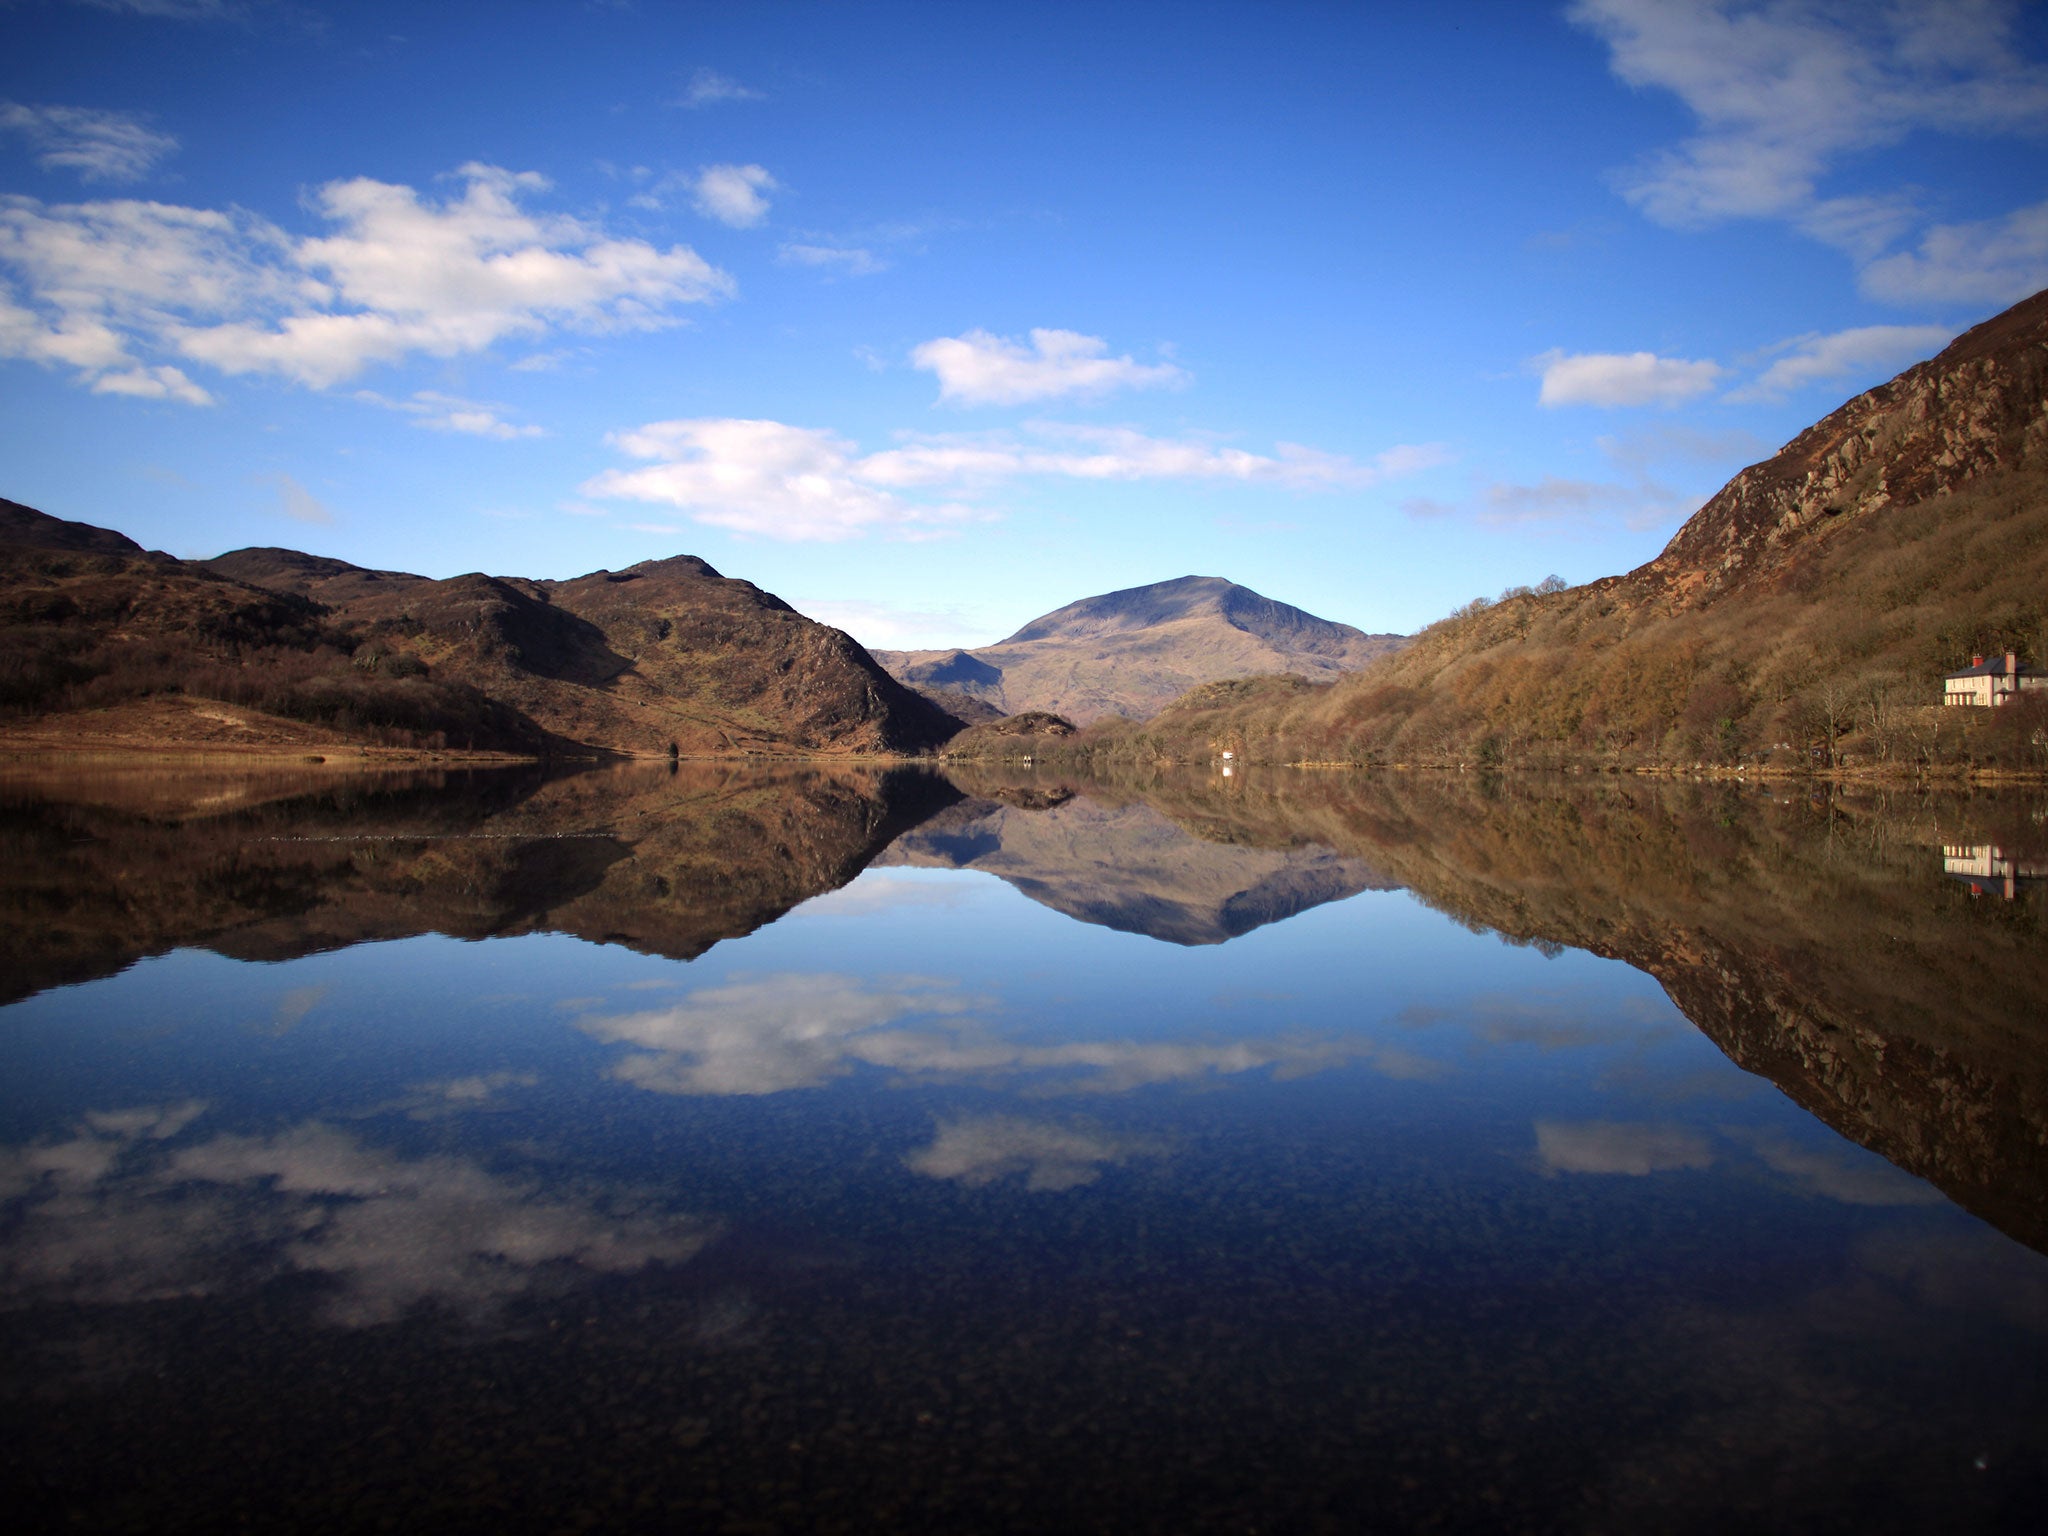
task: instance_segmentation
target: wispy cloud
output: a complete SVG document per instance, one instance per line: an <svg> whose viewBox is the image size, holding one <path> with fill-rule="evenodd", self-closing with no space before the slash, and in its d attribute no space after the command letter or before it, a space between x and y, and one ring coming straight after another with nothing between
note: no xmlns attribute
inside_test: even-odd
<svg viewBox="0 0 2048 1536"><path fill-rule="evenodd" d="M29 105L0 101L0 130L26 138L44 169L74 171L87 182L116 182L138 180L179 147L176 138L147 127L142 118L130 113L57 105Z"/></svg>
<svg viewBox="0 0 2048 1536"><path fill-rule="evenodd" d="M746 86L731 77L709 68L699 68L691 75L677 104L686 108L699 109L724 103L766 99L764 93Z"/></svg>
<svg viewBox="0 0 2048 1536"><path fill-rule="evenodd" d="M291 475L280 473L271 478L278 495L279 509L283 516L293 521L318 526L331 525L335 520L333 512Z"/></svg>
<svg viewBox="0 0 2048 1536"><path fill-rule="evenodd" d="M1646 216L1670 227L1695 228L1742 217L1780 220L1866 264L1862 283L1871 296L1902 302L1938 299L2007 303L2048 281L2035 231L2022 210L2005 252L1988 263L1970 248L1970 236L1929 231L1919 257L1875 260L1926 219L1922 193L1907 187L1830 196L1823 184L1839 161L1924 131L1964 135L2037 135L2048 127L2048 68L2022 54L2015 39L2017 7L2002 0L1965 0L1943 5L1870 5L1851 0L1706 0L1576 0L1569 16L1608 44L1614 73L1633 87L1670 90L1694 113L1698 131L1619 174L1618 189Z"/></svg>
<svg viewBox="0 0 2048 1536"><path fill-rule="evenodd" d="M1756 379L1727 395L1728 400L1738 402L1779 399L1806 385L1877 371L1890 372L1905 364L1935 353L1954 337L1954 329L1942 326L1869 326L1824 335L1812 333L1778 344L1769 351L1782 354Z"/></svg>
<svg viewBox="0 0 2048 1536"><path fill-rule="evenodd" d="M1141 364L1129 356L1111 357L1104 339L1061 329L1035 328L1029 334L1029 344L976 329L957 337L940 337L921 344L910 353L914 365L938 375L941 400L963 405L1016 404L1068 396L1094 397L1122 388L1147 388L1188 383L1189 374L1172 363Z"/></svg>
<svg viewBox="0 0 2048 1536"><path fill-rule="evenodd" d="M1901 305L1918 303L2006 305L2048 286L2048 200L1994 219L1933 227L1923 235L1916 250L1890 255L1865 267L1859 279L1864 292L1874 298Z"/></svg>
<svg viewBox="0 0 2048 1536"><path fill-rule="evenodd" d="M1635 531L1671 524L1695 511L1703 498L1674 488L1662 477L1693 478L1703 464L1731 470L1762 455L1768 446L1746 430L1703 431L1676 423L1661 423L1595 439L1599 450L1618 475L1607 479L1551 475L1524 482L1496 481L1477 488L1469 502L1459 503L1433 497L1411 497L1399 504L1405 513L1420 520L1464 516L1483 525L1566 529L1616 525Z"/></svg>
<svg viewBox="0 0 2048 1536"><path fill-rule="evenodd" d="M848 276L870 275L886 270L890 264L866 248L797 243L785 243L779 249L777 259L782 264L824 269Z"/></svg>
<svg viewBox="0 0 2048 1536"><path fill-rule="evenodd" d="M166 353L231 374L272 374L320 389L416 354L447 357L483 351L502 340L557 332L653 329L678 323L677 309L729 296L733 281L688 248L617 239L573 216L530 213L522 203L547 189L545 178L474 163L460 168L461 193L436 202L405 186L358 178L326 184L312 198L331 232L302 240L251 214L133 201L54 205L23 197L0 198L0 268L15 276L26 303L0 298L0 354L71 368L92 387L201 402L198 387L146 355Z"/></svg>
<svg viewBox="0 0 2048 1536"><path fill-rule="evenodd" d="M370 390L358 390L355 399L412 416L416 425L429 429L504 441L545 437L546 430L533 424L515 424L504 419L502 406L465 399L430 390L417 391L406 400L395 400Z"/></svg>
<svg viewBox="0 0 2048 1536"><path fill-rule="evenodd" d="M912 536L959 525L986 515L963 498L1027 476L1105 481L1194 480L1267 484L1301 490L1365 487L1449 461L1441 445L1397 445L1365 463L1295 444L1281 444L1265 455L1193 438L1161 439L1129 429L1037 422L1017 432L919 439L868 455L832 432L771 421L714 418L657 422L610 436L609 442L631 457L648 461L646 468L609 470L583 485L580 494L594 499L634 500L675 506L700 523L783 540L834 540L878 530Z"/></svg>

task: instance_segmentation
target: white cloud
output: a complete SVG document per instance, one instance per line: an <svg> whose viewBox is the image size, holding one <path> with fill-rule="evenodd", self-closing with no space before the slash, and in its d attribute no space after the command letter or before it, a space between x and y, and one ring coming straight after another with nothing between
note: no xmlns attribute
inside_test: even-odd
<svg viewBox="0 0 2048 1536"><path fill-rule="evenodd" d="M786 243L779 248L777 259L782 264L829 269L851 276L870 275L887 269L889 264L865 248L829 246L795 243Z"/></svg>
<svg viewBox="0 0 2048 1536"><path fill-rule="evenodd" d="M1665 0L1578 0L1569 15L1608 42L1613 72L1632 86L1668 88L1696 114L1701 130L1676 149L1662 152L1623 178L1623 193L1654 220L1684 227L1732 217L1830 217L1816 184L1835 160L1852 151L1895 143L1917 128L1962 133L2032 132L2048 124L2048 70L2020 56L2012 40L2013 7L1993 0L1965 0L1940 6L1873 6L1853 0L1702 0L1674 5Z"/></svg>
<svg viewBox="0 0 2048 1536"><path fill-rule="evenodd" d="M678 104L687 108L698 109L726 102L758 100L764 99L764 94L710 68L699 68L693 73Z"/></svg>
<svg viewBox="0 0 2048 1536"><path fill-rule="evenodd" d="M1879 258L1924 219L1923 195L1908 187L1827 196L1821 186L1838 162L1922 133L2037 136L2048 127L2048 68L2022 55L2015 39L2017 7L2006 0L1953 0L1944 4L1869 5L1858 0L1576 0L1570 18L1608 42L1614 73L1632 86L1670 89L1694 112L1699 130L1677 147L1653 154L1617 178L1622 194L1652 220L1678 228L1702 227L1732 218L1775 218L1846 252L1860 265L1863 291L1891 302L2010 303L2048 283L2042 233L2029 209L1977 226L1949 226L1926 233L1920 255Z"/></svg>
<svg viewBox="0 0 2048 1536"><path fill-rule="evenodd" d="M1860 285L1868 296L1896 304L1957 303L2008 305L2048 286L2048 201L2014 211L2001 218L1972 223L1937 226L1925 233L1916 252L1902 252L1868 264L1860 275Z"/></svg>
<svg viewBox="0 0 2048 1536"><path fill-rule="evenodd" d="M35 149L37 162L46 169L74 170L86 181L129 181L139 179L178 147L177 139L149 128L134 114L58 105L28 105L0 101L0 130L23 135Z"/></svg>
<svg viewBox="0 0 2048 1536"><path fill-rule="evenodd" d="M693 204L700 213L735 228L754 227L766 217L770 206L763 193L778 190L778 183L764 168L756 164L742 165L722 164L703 168L693 183Z"/></svg>
<svg viewBox="0 0 2048 1536"><path fill-rule="evenodd" d="M1119 388L1140 388L1185 384L1189 376L1173 363L1141 364L1129 356L1111 358L1103 339L1060 329L1035 328L1029 333L1030 346L977 329L958 337L941 337L921 344L910 353L914 364L939 376L941 400L964 404L1015 404L1063 396L1097 396Z"/></svg>
<svg viewBox="0 0 2048 1536"><path fill-rule="evenodd" d="M817 1086L850 1070L858 1056L855 1039L906 1016L959 1013L972 1005L968 998L927 982L912 981L893 987L877 987L859 978L823 973L791 973L743 979L696 991L669 1008L629 1015L583 1018L578 1027L600 1040L640 1047L612 1067L613 1077L655 1091L688 1095L759 1095Z"/></svg>
<svg viewBox="0 0 2048 1536"><path fill-rule="evenodd" d="M1568 354L1554 349L1531 361L1542 376L1539 403L1544 406L1587 405L1610 407L1673 405L1710 391L1725 370L1712 361L1661 357L1648 351L1625 354Z"/></svg>
<svg viewBox="0 0 2048 1536"><path fill-rule="evenodd" d="M1943 1205L1945 1197L1933 1187L1864 1149L1842 1145L1824 1148L1799 1145L1781 1134L1763 1130L1730 1129L1727 1134L1744 1141L1767 1166L1815 1194L1846 1204L1865 1206Z"/></svg>
<svg viewBox="0 0 2048 1536"><path fill-rule="evenodd" d="M677 507L702 524L789 541L832 541L878 530L910 531L920 526L959 521L961 510L910 504L857 478L853 446L830 433L766 420L704 419L658 422L611 436L609 442L634 458L658 461L643 469L606 471L585 484L580 494L594 498L635 500Z"/></svg>
<svg viewBox="0 0 2048 1536"><path fill-rule="evenodd" d="M1013 1175L1022 1175L1027 1189L1036 1192L1060 1191L1095 1182L1103 1167L1118 1165L1137 1155L1158 1155L1163 1148L1147 1140L1113 1135L1090 1127L1024 1119L1005 1115L972 1116L941 1124L931 1145L907 1156L904 1163L915 1172L976 1187Z"/></svg>
<svg viewBox="0 0 2048 1536"><path fill-rule="evenodd" d="M610 443L634 458L656 461L642 469L607 471L583 485L581 495L673 505L704 524L786 540L833 540L882 529L904 535L960 524L981 514L956 501L932 503L898 493L984 489L998 482L1042 475L1088 480L1196 479L1268 484L1300 489L1358 488L1448 462L1441 445L1398 445L1367 464L1294 444L1281 444L1268 456L1200 440L1154 438L1130 429L1033 423L1023 433L928 439L861 457L854 445L827 431L770 421L711 418L653 423L609 437Z"/></svg>
<svg viewBox="0 0 2048 1536"><path fill-rule="evenodd" d="M121 372L101 373L93 379L90 387L93 393L123 395L140 398L175 400L186 404L202 406L215 404L213 396L173 365L138 366Z"/></svg>
<svg viewBox="0 0 2048 1536"><path fill-rule="evenodd" d="M1546 1171L1598 1174L1641 1175L1674 1170L1705 1168L1713 1162L1713 1152L1704 1136L1680 1126L1611 1122L1563 1122L1539 1121L1535 1123L1538 1159Z"/></svg>
<svg viewBox="0 0 2048 1536"><path fill-rule="evenodd" d="M0 353L73 368L85 382L135 371L148 352L169 353L231 373L271 372L317 388L417 353L443 357L484 350L503 338L542 336L557 328L593 331L655 328L675 323L675 308L727 296L732 280L686 248L616 240L576 218L530 214L520 200L545 188L545 180L473 163L462 168L463 193L438 204L405 187L359 178L325 185L314 200L334 232L302 241L251 215L131 201L49 206L20 196L0 199L0 270L15 276L25 304L0 293ZM158 372L168 398L195 398Z"/></svg>
<svg viewBox="0 0 2048 1536"><path fill-rule="evenodd" d="M1777 399L1811 383L1879 371L1888 372L1941 350L1954 336L1953 328L1938 326L1873 326L1850 329L1827 335L1807 335L1782 344L1772 350L1784 352L1760 377L1725 397L1736 402Z"/></svg>

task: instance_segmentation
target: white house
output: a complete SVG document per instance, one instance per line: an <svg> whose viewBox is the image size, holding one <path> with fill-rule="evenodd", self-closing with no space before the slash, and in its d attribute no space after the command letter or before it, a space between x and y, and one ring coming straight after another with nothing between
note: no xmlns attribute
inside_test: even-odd
<svg viewBox="0 0 2048 1536"><path fill-rule="evenodd" d="M2011 702L2023 691L2048 690L2048 677L2031 668L2020 666L2016 652L2008 651L2000 658L1973 657L1970 668L1946 674L1944 701L1945 705L1996 706Z"/></svg>

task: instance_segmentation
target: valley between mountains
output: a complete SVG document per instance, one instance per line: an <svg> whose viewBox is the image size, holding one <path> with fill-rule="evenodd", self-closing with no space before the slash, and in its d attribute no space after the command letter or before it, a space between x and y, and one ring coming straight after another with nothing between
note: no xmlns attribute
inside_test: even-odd
<svg viewBox="0 0 2048 1536"><path fill-rule="evenodd" d="M2010 654L2017 676L2048 668L2048 292L1967 331L1939 355L1845 404L1715 494L1644 567L1572 588L1554 580L1476 600L1413 637L1370 633L1312 615L1218 577L1188 576L1072 602L984 648L874 653L757 587L685 554L562 580L471 573L441 580L268 547L193 562L145 550L122 534L0 500L0 750L382 749L552 757L601 755L1030 757L1093 765L1235 758L1246 762L1574 767L2048 771L2048 685L1996 710L1943 708L1942 678L1978 657Z"/></svg>

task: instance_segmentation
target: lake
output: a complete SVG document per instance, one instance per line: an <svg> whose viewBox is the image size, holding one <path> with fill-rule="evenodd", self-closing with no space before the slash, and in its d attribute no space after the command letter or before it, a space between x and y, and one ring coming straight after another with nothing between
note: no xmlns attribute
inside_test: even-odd
<svg viewBox="0 0 2048 1536"><path fill-rule="evenodd" d="M14 1506L38 1530L570 1531L2026 1530L2048 1505L2048 972L2043 946L2048 800L2041 793L1238 771L1077 783L1050 774L691 764L370 776L89 770L1 777L0 1418Z"/></svg>

